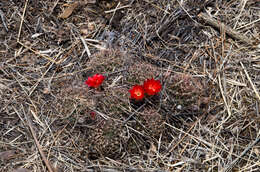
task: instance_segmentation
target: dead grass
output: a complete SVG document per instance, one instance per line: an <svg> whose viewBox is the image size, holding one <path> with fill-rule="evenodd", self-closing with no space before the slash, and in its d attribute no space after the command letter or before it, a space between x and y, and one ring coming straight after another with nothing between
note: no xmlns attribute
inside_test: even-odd
<svg viewBox="0 0 260 172"><path fill-rule="evenodd" d="M1 1L0 6L0 97L0 171L9 171L20 170L57 172L62 171L221 171L258 171L260 167L259 156L259 104L260 100L259 91L260 58L259 43L260 29L259 25L260 7L258 1L196 1L190 0L162 1L109 1L99 0L88 2L84 1L46 1L38 0L33 3L29 1ZM137 102L130 100L128 91L134 84L141 84L148 78L156 78L162 82L163 88L159 95ZM107 77L99 89L89 89L84 83L87 77L99 72Z"/></svg>

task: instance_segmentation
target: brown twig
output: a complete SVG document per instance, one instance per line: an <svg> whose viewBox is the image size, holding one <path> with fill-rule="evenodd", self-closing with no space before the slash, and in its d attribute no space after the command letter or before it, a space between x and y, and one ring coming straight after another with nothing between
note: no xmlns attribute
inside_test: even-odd
<svg viewBox="0 0 260 172"><path fill-rule="evenodd" d="M223 172L227 172L231 171L236 164L250 149L260 141L260 137L257 137L254 142L253 142L248 146L245 148L245 150L241 153L239 157L238 157L233 161L225 168L222 170L220 171Z"/></svg>
<svg viewBox="0 0 260 172"><path fill-rule="evenodd" d="M8 31L8 29L5 18L3 11L0 9L0 14L3 25L6 31L7 33Z"/></svg>
<svg viewBox="0 0 260 172"><path fill-rule="evenodd" d="M17 43L21 45L25 48L31 51L37 55L39 55L39 56L44 58L50 61L51 62L56 63L54 64L58 64L60 63L56 61L50 57L42 54L36 50L33 49L23 43L18 40Z"/></svg>
<svg viewBox="0 0 260 172"><path fill-rule="evenodd" d="M197 16L199 17L205 21L205 22L214 27L220 30L225 30L226 34L233 38L234 39L239 40L247 44L252 45L253 45L253 41L249 39L242 34L233 29L232 28L217 20L204 13L201 13Z"/></svg>
<svg viewBox="0 0 260 172"><path fill-rule="evenodd" d="M28 115L25 114L27 121L28 124L33 137L36 145L41 156L49 172L54 172L54 171L51 165L44 154L42 150L41 145L40 145L38 140L37 139L35 132L33 129L31 120Z"/></svg>
<svg viewBox="0 0 260 172"><path fill-rule="evenodd" d="M252 87L256 95L256 96L260 102L260 96L258 92L256 87L252 81L247 71L242 62L240 62L241 65L245 73L248 80L249 80L250 84Z"/></svg>
<svg viewBox="0 0 260 172"><path fill-rule="evenodd" d="M20 25L19 28L17 39L17 42L19 42L21 33L22 27L24 20L25 13L27 8L28 0L26 0L23 12Z"/></svg>

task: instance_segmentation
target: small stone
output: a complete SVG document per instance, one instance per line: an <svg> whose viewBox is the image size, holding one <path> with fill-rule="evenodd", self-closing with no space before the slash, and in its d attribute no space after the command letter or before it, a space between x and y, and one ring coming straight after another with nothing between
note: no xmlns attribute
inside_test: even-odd
<svg viewBox="0 0 260 172"><path fill-rule="evenodd" d="M178 110L182 110L182 106L180 105L178 105L177 108Z"/></svg>

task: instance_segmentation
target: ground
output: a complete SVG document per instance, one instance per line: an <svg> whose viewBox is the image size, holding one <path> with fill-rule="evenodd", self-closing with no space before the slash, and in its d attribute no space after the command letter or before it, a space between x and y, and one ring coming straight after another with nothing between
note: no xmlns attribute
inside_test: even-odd
<svg viewBox="0 0 260 172"><path fill-rule="evenodd" d="M115 0L37 0L33 1L3 0L0 4L0 115L0 171L34 172L107 171L256 171L260 169L259 138L260 116L259 112L260 64L260 2L247 0L242 1L188 0L127 0L123 1ZM130 98L129 90L133 85L142 84L146 80L152 78L160 81L163 89L155 96L146 96L142 101L136 101ZM85 79L97 73L104 75L105 79L99 88L89 88L85 83Z"/></svg>

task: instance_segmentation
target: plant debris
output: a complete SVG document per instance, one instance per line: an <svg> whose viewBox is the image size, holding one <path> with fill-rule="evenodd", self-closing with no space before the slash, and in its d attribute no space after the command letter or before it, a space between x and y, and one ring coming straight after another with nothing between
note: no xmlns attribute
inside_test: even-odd
<svg viewBox="0 0 260 172"><path fill-rule="evenodd" d="M175 0L135 0L93 0L59 1L44 0L28 1L0 1L0 131L0 171L47 171L51 172L58 171L259 171L259 121L260 56L259 47L260 40L259 13L259 3L252 1ZM140 101L132 100L129 91L135 85L140 85L152 78L157 78L139 95ZM92 79L91 84L98 89L89 88L84 81L94 74L101 74L106 77L95 84Z"/></svg>

